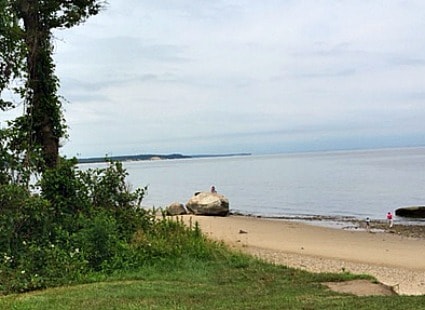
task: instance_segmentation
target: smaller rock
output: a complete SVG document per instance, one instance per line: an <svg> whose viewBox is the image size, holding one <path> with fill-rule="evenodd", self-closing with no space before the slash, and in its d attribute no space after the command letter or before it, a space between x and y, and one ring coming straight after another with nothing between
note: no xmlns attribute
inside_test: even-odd
<svg viewBox="0 0 425 310"><path fill-rule="evenodd" d="M184 205L178 202L172 202L166 209L166 214L170 216L172 216L188 214L188 210L186 209Z"/></svg>
<svg viewBox="0 0 425 310"><path fill-rule="evenodd" d="M398 216L402 217L419 218L425 218L425 206L412 206L410 207L403 207L396 210L395 213Z"/></svg>

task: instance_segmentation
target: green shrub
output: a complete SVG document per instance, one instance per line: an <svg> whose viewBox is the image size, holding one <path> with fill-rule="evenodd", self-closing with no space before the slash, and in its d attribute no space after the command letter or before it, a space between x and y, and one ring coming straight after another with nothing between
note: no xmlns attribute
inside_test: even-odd
<svg viewBox="0 0 425 310"><path fill-rule="evenodd" d="M41 197L50 202L53 208L53 216L57 219L62 219L70 216L72 217L76 216L80 212L87 212L90 206L89 198L85 190L85 185L77 175L76 160L60 160L56 169L49 169L45 171L38 185L40 186L41 192Z"/></svg>
<svg viewBox="0 0 425 310"><path fill-rule="evenodd" d="M118 271L133 271L164 261L167 265L180 261L190 261L194 259L213 259L218 247L204 238L198 226L188 227L182 221L157 216L155 210L144 210L139 206L147 188L131 190L125 180L127 173L120 163L111 163L105 168L78 171L75 160L62 160L56 169L46 170L39 183L40 195L33 194L22 185L4 184L0 186L0 271L0 293L20 292L68 283L82 282L92 277L94 273L106 275Z"/></svg>
<svg viewBox="0 0 425 310"><path fill-rule="evenodd" d="M78 172L78 177L83 185L85 196L89 199L92 206L103 209L114 210L127 209L135 206L139 206L145 194L146 188L139 188L132 192L129 185L126 182L126 178L128 174L120 162L108 162L107 168L90 169Z"/></svg>
<svg viewBox="0 0 425 310"><path fill-rule="evenodd" d="M31 195L23 186L13 185L4 185L0 186L0 242L0 252L8 256L17 256L23 248L25 244L35 240L39 242L46 242L49 238L52 219L50 216L50 206L49 202L35 195Z"/></svg>
<svg viewBox="0 0 425 310"><path fill-rule="evenodd" d="M48 286L54 283L63 283L66 279L73 278L73 269L81 270L82 262L76 263L76 258L70 257L67 243L63 244L57 244L57 232L61 228L55 220L53 209L48 201L37 195L32 195L24 187L17 185L2 185L0 189L0 203L2 207L0 211L0 275L1 291L6 292L26 291Z"/></svg>
<svg viewBox="0 0 425 310"><path fill-rule="evenodd" d="M104 213L99 213L93 218L84 218L82 228L72 236L72 239L91 269L97 271L102 270L102 267L108 265L111 261L120 251L120 240L116 220L112 217Z"/></svg>

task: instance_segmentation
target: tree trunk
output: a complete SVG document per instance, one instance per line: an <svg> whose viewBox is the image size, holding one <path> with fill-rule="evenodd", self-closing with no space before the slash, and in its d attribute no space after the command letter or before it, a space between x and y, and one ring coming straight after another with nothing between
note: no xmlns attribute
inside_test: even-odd
<svg viewBox="0 0 425 310"><path fill-rule="evenodd" d="M27 55L28 77L27 114L30 139L30 147L41 147L43 160L46 167L51 168L56 167L59 153L59 140L60 134L57 128L60 127L60 103L56 95L57 87L57 79L54 74L54 66L52 56L51 33L49 28L43 25L39 12L39 0L29 0L25 1L21 1L21 11L24 22L25 32L25 38L27 46Z"/></svg>

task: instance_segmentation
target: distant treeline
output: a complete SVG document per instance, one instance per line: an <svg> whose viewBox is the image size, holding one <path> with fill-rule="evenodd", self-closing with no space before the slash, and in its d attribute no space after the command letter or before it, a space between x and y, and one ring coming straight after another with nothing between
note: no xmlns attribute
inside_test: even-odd
<svg viewBox="0 0 425 310"><path fill-rule="evenodd" d="M97 163L104 162L108 160L124 162L122 161L131 161L154 160L177 159L199 158L218 157L243 156L250 156L252 153L235 153L233 154L207 154L193 155L171 154L165 154L167 155L159 154L146 154L132 155L112 156L100 157L86 158L82 158L78 159L78 163Z"/></svg>

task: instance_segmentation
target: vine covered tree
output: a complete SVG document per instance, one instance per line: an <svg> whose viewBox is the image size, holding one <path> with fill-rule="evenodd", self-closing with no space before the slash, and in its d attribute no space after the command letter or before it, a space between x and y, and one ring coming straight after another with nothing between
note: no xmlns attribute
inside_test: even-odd
<svg viewBox="0 0 425 310"><path fill-rule="evenodd" d="M26 160L30 159L32 153L40 152L41 161L37 161L36 166L40 171L56 167L59 155L59 140L66 135L66 126L62 114L62 104L58 94L59 80L55 74L55 65L53 59L53 30L73 27L87 20L90 16L98 14L106 2L102 0L0 0L0 95L6 90L12 91L20 97L25 106L25 114L17 119L13 123L25 138L20 140L25 143L26 155ZM13 102L6 100L0 96L0 109L4 111L15 106Z"/></svg>

